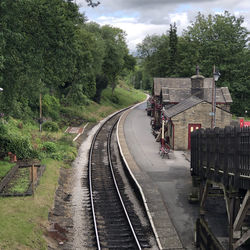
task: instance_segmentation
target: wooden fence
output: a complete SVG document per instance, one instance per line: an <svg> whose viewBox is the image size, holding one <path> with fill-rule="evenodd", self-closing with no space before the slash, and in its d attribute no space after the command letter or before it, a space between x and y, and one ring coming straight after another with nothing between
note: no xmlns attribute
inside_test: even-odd
<svg viewBox="0 0 250 250"><path fill-rule="evenodd" d="M248 127L243 128L235 127L226 127L223 129L219 128L211 129L200 129L192 132L191 137L191 175L205 179L209 179L214 181L223 183L227 187L231 186L236 189L242 188L245 189L250 189L250 128Z"/></svg>
<svg viewBox="0 0 250 250"><path fill-rule="evenodd" d="M213 234L208 226L206 221L202 218L198 218L196 222L196 247L199 247L199 249L204 250L225 250L217 239Z"/></svg>

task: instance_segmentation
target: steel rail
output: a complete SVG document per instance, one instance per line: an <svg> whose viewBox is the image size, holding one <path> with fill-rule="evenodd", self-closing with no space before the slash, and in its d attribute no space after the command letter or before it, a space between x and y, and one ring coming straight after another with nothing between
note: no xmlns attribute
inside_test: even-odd
<svg viewBox="0 0 250 250"><path fill-rule="evenodd" d="M111 151L110 147L112 134L115 127L119 119L120 118L118 118L112 127L109 133L108 138L107 148L109 164L113 179L114 184L116 188L117 193L119 197L120 202L121 202L123 209L124 212L128 222L133 235L137 245L138 249L140 250L142 249L140 245L139 241L136 234L130 219L126 208L120 193L114 173L113 169L113 165L111 157Z"/></svg>
<svg viewBox="0 0 250 250"><path fill-rule="evenodd" d="M96 139L96 138L104 124L97 130L97 132L95 134L93 139L91 145L89 153L88 172L89 170L89 184L90 194L91 206L93 219L95 232L97 246L98 250L101 250L100 242L99 237L97 226L96 218L95 214L95 210L93 196L92 179L91 169L92 161L92 155L94 146Z"/></svg>
<svg viewBox="0 0 250 250"><path fill-rule="evenodd" d="M90 198L92 214L94 226L96 241L98 250L101 250L101 246L98 231L96 218L95 211L93 194L92 175L91 173L92 167L92 157L94 145L97 137L100 132L105 124L109 121L115 116L120 113L130 108L131 107L128 107L117 112L108 118L98 129L93 138L90 149L89 154L88 169L89 173L88 174L89 180Z"/></svg>

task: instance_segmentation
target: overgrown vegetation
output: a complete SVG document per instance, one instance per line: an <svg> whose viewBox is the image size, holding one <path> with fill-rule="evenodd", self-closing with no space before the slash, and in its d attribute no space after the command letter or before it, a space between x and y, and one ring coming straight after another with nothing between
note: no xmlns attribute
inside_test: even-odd
<svg viewBox="0 0 250 250"><path fill-rule="evenodd" d="M29 168L19 168L18 170L18 174L17 178L12 180L9 184L10 186L10 190L9 188L8 192L13 193L19 193L21 194L27 191L29 187L30 181L30 175Z"/></svg>

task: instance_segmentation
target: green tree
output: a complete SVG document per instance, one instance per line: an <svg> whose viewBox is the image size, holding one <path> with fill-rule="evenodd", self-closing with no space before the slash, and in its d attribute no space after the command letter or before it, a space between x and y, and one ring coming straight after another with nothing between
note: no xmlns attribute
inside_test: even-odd
<svg viewBox="0 0 250 250"><path fill-rule="evenodd" d="M175 22L174 25L170 24L169 37L169 69L166 75L170 76L174 76L176 74L177 68L176 70L177 54L177 43L178 45L177 28Z"/></svg>
<svg viewBox="0 0 250 250"><path fill-rule="evenodd" d="M160 36L155 35L151 36L147 36L143 41L142 43L137 45L137 51L140 58L142 59L145 70L149 72L151 76L156 77L166 77L167 72L169 69L169 37L164 34Z"/></svg>
<svg viewBox="0 0 250 250"><path fill-rule="evenodd" d="M2 77L2 85L4 89L3 101L4 105L3 109L7 114L21 117L30 110L36 111L38 107L37 102L39 92L48 90L52 93L58 94L60 86L64 84L72 74L74 66L74 59L72 51L72 38L77 30L77 25L85 20L83 16L79 14L77 6L69 1L57 0L28 0L12 1L2 0L0 7L1 17L0 24L2 31L1 36L4 42L4 46L2 49L3 65L0 69L0 73Z"/></svg>
<svg viewBox="0 0 250 250"><path fill-rule="evenodd" d="M110 86L111 84L112 90L112 94L117 84L117 80L119 75L120 75L123 70L125 63L125 57L128 53L128 49L125 40L125 33L121 29L112 27L108 25L104 25L101 29L103 39L105 43L105 53L103 65L102 69L103 73L107 76Z"/></svg>
<svg viewBox="0 0 250 250"><path fill-rule="evenodd" d="M246 28L242 25L244 21L244 17L235 17L225 10L225 14L215 15L208 15L207 17L199 13L194 23L185 31L183 35L186 42L188 41L189 45L190 46L196 49L192 57L195 55L197 62L200 66L201 72L206 76L212 76L212 64L219 68L221 75L220 81L218 82L219 86L228 86L233 97L234 102L232 107L232 111L239 115L244 113L243 107L246 106L250 99L245 95L248 93L247 89L249 85L249 71L247 70L249 61L249 49L247 46L248 37L249 33Z"/></svg>

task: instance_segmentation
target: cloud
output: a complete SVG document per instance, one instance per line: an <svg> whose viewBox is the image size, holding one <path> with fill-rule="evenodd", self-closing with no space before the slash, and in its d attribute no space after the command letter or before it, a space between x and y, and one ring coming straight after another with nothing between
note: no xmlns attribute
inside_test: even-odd
<svg viewBox="0 0 250 250"><path fill-rule="evenodd" d="M127 40L128 46L132 52L133 51L135 50L137 44L142 42L143 39L146 35L161 34L166 32L166 25L161 25L149 24L141 23L135 18L117 18L113 17L101 16L96 21L101 25L105 25L107 24L113 26L118 27L125 31L127 35Z"/></svg>
<svg viewBox="0 0 250 250"><path fill-rule="evenodd" d="M80 4L81 8L80 10L85 13L89 20L102 24L109 24L123 29L127 34L128 45L131 50L134 50L136 43L141 42L146 35L165 33L169 29L169 25L174 22L177 24L178 34L181 34L182 30L186 28L191 22L195 20L195 16L200 12L206 15L209 14L222 13L226 10L237 16L243 15L245 19L244 25L250 30L250 0L193 0L189 1L183 0L138 0L100 0L101 3L98 7L94 8L87 7L85 0L76 0L76 3Z"/></svg>

